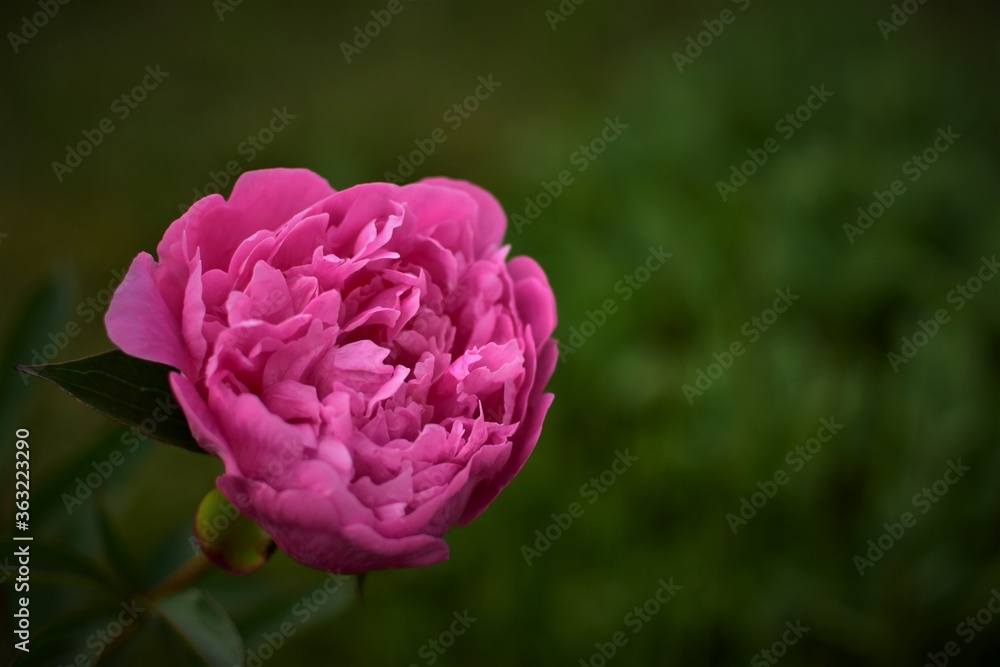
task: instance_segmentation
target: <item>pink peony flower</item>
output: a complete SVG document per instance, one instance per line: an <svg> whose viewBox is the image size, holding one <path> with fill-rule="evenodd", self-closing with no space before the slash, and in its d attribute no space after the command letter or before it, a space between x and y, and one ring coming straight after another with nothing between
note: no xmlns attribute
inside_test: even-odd
<svg viewBox="0 0 1000 667"><path fill-rule="evenodd" d="M491 194L466 182L436 178L405 186L371 182L336 193L321 177L307 170L276 169L248 172L238 179L228 200L216 194L203 198L169 227L157 248L158 262L145 252L135 258L105 317L110 339L127 354L172 366L171 385L198 443L223 461L226 472L216 480L221 493L271 535L281 549L306 566L345 574L434 564L449 558L444 533L478 517L520 470L536 444L552 395L543 392L557 361L555 298L542 269L528 257L507 258L509 246L501 246L507 218Z"/></svg>

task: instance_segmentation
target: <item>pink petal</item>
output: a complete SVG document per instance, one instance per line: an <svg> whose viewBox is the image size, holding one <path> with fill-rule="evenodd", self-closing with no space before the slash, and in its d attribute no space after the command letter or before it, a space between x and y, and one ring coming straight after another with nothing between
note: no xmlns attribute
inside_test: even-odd
<svg viewBox="0 0 1000 667"><path fill-rule="evenodd" d="M184 372L191 371L191 364L180 335L180 324L176 315L169 310L155 285L154 274L158 266L148 253L140 253L133 262L126 276L114 295L105 318L106 327L110 340L127 354L144 359L169 365Z"/></svg>
<svg viewBox="0 0 1000 667"><path fill-rule="evenodd" d="M235 183L229 201L230 205L246 214L254 222L253 229L273 229L293 216L321 200L333 195L335 191L324 178L307 169L274 168L249 171L242 174Z"/></svg>
<svg viewBox="0 0 1000 667"><path fill-rule="evenodd" d="M239 470L229 449L226 439L222 436L218 426L208 407L191 382L184 376L178 373L171 373L169 378L172 390L187 420L189 426L195 439L203 449L220 458L224 463L228 472L237 474Z"/></svg>
<svg viewBox="0 0 1000 667"><path fill-rule="evenodd" d="M478 209L476 219L475 241L476 257L482 257L487 255L499 246L505 234L507 223L507 218L500 204L492 194L482 188L463 180L457 180L441 177L432 177L420 181L420 183L459 190L471 196L476 202Z"/></svg>
<svg viewBox="0 0 1000 667"><path fill-rule="evenodd" d="M527 257L516 257L508 265L508 270L515 281L515 294L518 313L524 323L532 326L535 345L539 347L550 338L557 325L557 317L555 297L544 273L535 261Z"/></svg>

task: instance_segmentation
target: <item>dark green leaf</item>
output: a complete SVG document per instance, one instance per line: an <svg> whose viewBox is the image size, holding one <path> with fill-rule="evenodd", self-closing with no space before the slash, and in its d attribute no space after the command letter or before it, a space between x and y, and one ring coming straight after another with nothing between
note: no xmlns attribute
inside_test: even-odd
<svg viewBox="0 0 1000 667"><path fill-rule="evenodd" d="M32 518L36 520L45 516L57 507L73 517L94 490L83 481L96 470L94 462L103 462L108 460L112 452L121 451L123 456L136 456L136 453L129 454L122 443L123 431L116 427L111 431L105 433L79 448L73 447L76 456L53 472L45 468L41 472L45 482L32 492Z"/></svg>
<svg viewBox="0 0 1000 667"><path fill-rule="evenodd" d="M274 567L281 569L281 577L262 578L253 582L253 586L228 587L216 593L237 620L245 637L255 637L272 630L288 619L288 610L305 597L311 598L321 590L328 598L311 617L310 624L322 624L346 613L357 601L354 577L296 567L288 556L277 551Z"/></svg>
<svg viewBox="0 0 1000 667"><path fill-rule="evenodd" d="M211 667L228 667L243 664L243 642L238 630L223 608L213 599L198 589L190 589L179 593L159 603L160 612L173 628L198 654Z"/></svg>
<svg viewBox="0 0 1000 667"><path fill-rule="evenodd" d="M24 378L10 368L20 362L28 361L32 363L48 361L42 356L46 351L44 346L49 345L51 350L58 350L49 339L50 334L56 335L64 329L71 313L74 282L71 272L65 270L54 273L46 282L39 285L29 297L23 308L13 316L15 325L0 360L4 372L0 384L0 430L5 433L13 428L12 421L20 409L27 392Z"/></svg>
<svg viewBox="0 0 1000 667"><path fill-rule="evenodd" d="M11 433L27 424L17 422L27 396L26 377L14 371L12 367L19 362L36 360L45 361L42 355L46 345L52 345L48 335L62 332L71 313L74 282L71 271L63 270L54 273L48 280L38 286L28 298L22 309L13 313L13 329L4 347L0 363L0 432ZM0 488L5 489L13 485L14 475L7 470L13 463L13 457L1 457L0 462ZM13 498L13 493L4 491L4 498Z"/></svg>
<svg viewBox="0 0 1000 667"><path fill-rule="evenodd" d="M135 358L116 350L77 360L58 364L17 367L21 371L52 382L88 406L108 417L131 428L140 437L144 434L152 438L196 452L204 453L194 439L182 411L177 403L169 386L168 376L172 369L167 366Z"/></svg>
<svg viewBox="0 0 1000 667"><path fill-rule="evenodd" d="M102 653L107 650L107 644L99 643L94 632L107 628L120 610L118 603L87 607L59 615L42 625L38 630L33 632L28 645L29 649L27 653L17 650L13 651L15 658L11 664L17 667L54 667L64 665L89 664L94 665L97 658L96 651L98 646L102 649Z"/></svg>
<svg viewBox="0 0 1000 667"><path fill-rule="evenodd" d="M98 519L102 541L106 555L110 564L121 580L134 590L141 590L143 586L140 576L136 570L136 566L109 514L102 496L99 505Z"/></svg>
<svg viewBox="0 0 1000 667"><path fill-rule="evenodd" d="M118 589L122 594L125 590L115 584L113 578L95 562L84 556L57 543L36 539L30 545L32 576L69 576L79 578L96 583L104 590Z"/></svg>

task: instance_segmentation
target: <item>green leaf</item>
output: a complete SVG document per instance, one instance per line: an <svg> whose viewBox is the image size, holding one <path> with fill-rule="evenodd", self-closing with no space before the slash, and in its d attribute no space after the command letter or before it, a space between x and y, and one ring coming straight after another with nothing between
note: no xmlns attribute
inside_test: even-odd
<svg viewBox="0 0 1000 667"><path fill-rule="evenodd" d="M120 610L118 603L86 607L59 615L46 622L33 632L29 645L29 652L13 651L14 658L11 664L17 667L54 667L59 665L94 664L97 658L95 645L107 650L106 644L95 644L95 632L107 628Z"/></svg>
<svg viewBox="0 0 1000 667"><path fill-rule="evenodd" d="M50 351L55 348L48 335L63 331L72 312L72 298L75 291L72 272L63 269L53 273L49 279L38 286L30 295L22 308L12 313L13 328L0 356L0 433L7 434L27 425L18 422L28 394L25 377L11 369L16 363L34 358L40 360L46 345L51 345ZM0 460L0 486L4 498L13 498L13 491L6 491L14 486L14 475L9 469L13 464L13 457L3 456Z"/></svg>
<svg viewBox="0 0 1000 667"><path fill-rule="evenodd" d="M252 573L264 565L277 548L270 536L251 519L243 515L216 489L212 489L203 499L198 508L195 519L194 532L200 548L212 563L232 574L242 575Z"/></svg>
<svg viewBox="0 0 1000 667"><path fill-rule="evenodd" d="M77 506L85 503L89 497L85 493L93 490L82 481L95 471L95 462L107 460L113 451L121 451L122 456L136 456L136 453L130 454L126 451L122 442L125 433L116 426L113 430L103 434L81 447L71 449L77 455L68 461L62 460L62 465L54 472L47 468L41 471L46 481L36 492L33 488L31 508L33 520L45 517L57 507L72 516L81 508Z"/></svg>
<svg viewBox="0 0 1000 667"><path fill-rule="evenodd" d="M129 553L114 524L109 514L102 494L100 498L98 517L100 532L106 556L112 567L121 579L125 583L134 590L142 590L142 580L136 569L134 560Z"/></svg>
<svg viewBox="0 0 1000 667"><path fill-rule="evenodd" d="M355 592L355 577L351 575L341 575L298 567L287 555L278 552L275 557L278 561L274 566L283 570L281 578L270 577L257 580L253 586L230 586L216 593L236 619L245 637L256 637L275 628L287 620L289 610L305 597L311 597L321 588L329 597L310 618L313 625L325 623L345 613L358 602Z"/></svg>
<svg viewBox="0 0 1000 667"><path fill-rule="evenodd" d="M95 562L73 550L67 548L61 544L40 539L36 539L31 543L30 550L31 556L32 576L67 576L80 578L98 584L101 590L109 593L113 590L123 593L128 592L115 582L110 575Z"/></svg>
<svg viewBox="0 0 1000 667"><path fill-rule="evenodd" d="M213 599L199 589L191 589L179 593L159 603L159 611L179 636L185 640L210 667L228 667L243 664L243 641L236 627L223 608Z"/></svg>
<svg viewBox="0 0 1000 667"><path fill-rule="evenodd" d="M6 344L0 362L4 368L0 388L0 433L12 430L14 417L19 413L27 394L24 378L10 368L21 361L46 360L42 357L46 344L52 349L57 350L49 338L49 334L57 334L63 331L72 312L72 296L75 290L73 277L70 271L64 269L56 272L32 292L21 310L13 314L14 328Z"/></svg>
<svg viewBox="0 0 1000 667"><path fill-rule="evenodd" d="M52 382L87 406L141 434L199 453L205 453L194 439L182 411L174 398L168 379L171 367L131 357L117 350L65 363L32 366L19 366L18 370Z"/></svg>

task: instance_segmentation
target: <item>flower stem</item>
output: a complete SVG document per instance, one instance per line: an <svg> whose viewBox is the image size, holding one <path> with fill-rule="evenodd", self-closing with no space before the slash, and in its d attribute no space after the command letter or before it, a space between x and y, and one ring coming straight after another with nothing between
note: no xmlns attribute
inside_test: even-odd
<svg viewBox="0 0 1000 667"><path fill-rule="evenodd" d="M158 585L142 596L153 604L192 585L212 567L210 561L200 552L183 564ZM138 627L139 623L133 623L123 628L122 632L111 641L98 659L97 665L106 664L108 659L123 646Z"/></svg>
<svg viewBox="0 0 1000 667"><path fill-rule="evenodd" d="M211 569L212 564L203 554L199 552L171 574L163 581L151 590L148 595L152 600L157 601L167 597L190 586Z"/></svg>

